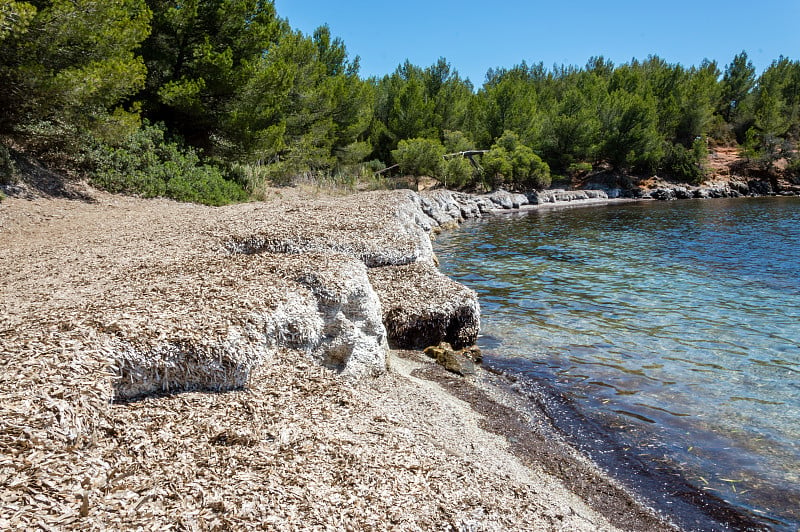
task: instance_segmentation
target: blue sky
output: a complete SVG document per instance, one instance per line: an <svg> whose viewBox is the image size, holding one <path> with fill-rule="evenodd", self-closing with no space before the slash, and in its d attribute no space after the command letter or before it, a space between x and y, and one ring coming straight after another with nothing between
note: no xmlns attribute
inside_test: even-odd
<svg viewBox="0 0 800 532"><path fill-rule="evenodd" d="M541 1L409 0L388 2L359 0L343 2L327 0L275 0L278 15L288 19L293 28L309 33L326 22L335 36L343 38L351 56L360 55L363 77L388 74L407 59L424 68L444 56L460 74L480 86L489 67L510 67L525 60L529 63L559 64L583 66L591 56L602 55L617 64L654 54L672 63L697 66L706 58L718 61L721 71L739 51L745 50L759 73L781 54L795 60L800 59L800 0L721 1L679 0L665 2L558 0Z"/></svg>

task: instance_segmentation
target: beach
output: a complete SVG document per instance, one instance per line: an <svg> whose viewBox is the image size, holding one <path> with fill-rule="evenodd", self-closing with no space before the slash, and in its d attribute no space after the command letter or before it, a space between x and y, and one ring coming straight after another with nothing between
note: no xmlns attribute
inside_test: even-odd
<svg viewBox="0 0 800 532"><path fill-rule="evenodd" d="M0 261L0 321L2 398L0 405L1 528L192 530L250 529L543 530L675 529L668 519L647 507L564 441L542 415L520 406L498 379L479 368L476 376L455 377L416 350L391 349L400 331L426 330L474 339L477 331L470 295L435 271L429 236L449 224L424 213L443 196L422 196L409 191L374 192L343 197L302 195L279 189L270 201L219 208L115 196L93 191L80 198L6 198L0 205L3 257ZM405 303L385 280L403 278L404 272L414 272ZM450 213L450 226L464 217L440 201L438 213ZM427 292L430 287L435 301L414 301ZM395 311L387 324L387 300ZM391 268L391 275L376 275L379 268Z"/></svg>

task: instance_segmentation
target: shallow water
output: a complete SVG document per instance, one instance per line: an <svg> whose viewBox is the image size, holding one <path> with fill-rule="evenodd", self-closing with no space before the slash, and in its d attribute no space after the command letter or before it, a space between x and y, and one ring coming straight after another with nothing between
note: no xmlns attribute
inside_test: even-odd
<svg viewBox="0 0 800 532"><path fill-rule="evenodd" d="M577 209L543 210L473 222L440 236L434 245L445 273L478 291L482 308L482 344L492 365L533 378L546 380L577 401L578 406L658 463L667 461L695 485L761 517L777 529L796 530L800 525L800 290L800 198L648 202Z"/></svg>

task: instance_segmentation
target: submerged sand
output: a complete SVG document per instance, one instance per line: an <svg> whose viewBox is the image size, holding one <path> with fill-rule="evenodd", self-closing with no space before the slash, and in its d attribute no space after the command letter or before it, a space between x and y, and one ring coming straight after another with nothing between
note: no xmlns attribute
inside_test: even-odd
<svg viewBox="0 0 800 532"><path fill-rule="evenodd" d="M116 354L110 351L139 332L147 349L160 345L159 330L184 342L228 335L243 305L274 309L309 286L295 282L324 262L326 268L351 267L350 258L396 264L426 255L411 236L387 232L398 193L382 193L354 199L294 197L287 191L270 202L216 209L161 200L143 200L93 193L91 200L7 198L0 209L0 529L285 530L565 530L672 529L666 521L641 505L550 432L534 444L557 451L563 461L590 472L591 485L578 489L564 478L577 470L565 467L561 478L551 465L525 459L510 441L466 400L445 389L446 373L414 352L389 351L386 372L359 372L351 379L320 365L314 351L282 343L263 347L269 357L249 359L244 384L225 391L154 392L121 402ZM512 401L480 375L472 381L459 380L487 405ZM251 258L231 258L228 243L248 240L261 247L255 274ZM341 260L313 248L333 238L340 243ZM287 254L288 233L303 253Z"/></svg>

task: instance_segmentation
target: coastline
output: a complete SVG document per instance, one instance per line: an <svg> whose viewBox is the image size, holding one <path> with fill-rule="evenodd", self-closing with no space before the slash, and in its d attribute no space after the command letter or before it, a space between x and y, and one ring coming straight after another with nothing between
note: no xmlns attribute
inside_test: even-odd
<svg viewBox="0 0 800 532"><path fill-rule="evenodd" d="M474 381L455 379L414 352L389 350L384 303L393 277L381 287L372 272L385 268L401 276L416 271L423 286L442 286L443 293L431 303L440 304L453 289L437 270L419 267L434 262L429 235L466 219L503 211L484 200L442 191L418 194L406 192L362 194L354 198L283 198L275 202L214 209L159 200L138 200L99 194L91 201L9 199L0 205L0 227L9 253L3 262L2 369L3 394L0 474L5 478L0 524L12 527L43 523L62 528L210 524L233 528L266 522L278 529L347 525L410 528L532 529L553 530L674 529L668 521L645 506L563 442L554 455L570 467L560 475L520 456L529 450L490 428L492 409L481 411L453 390L458 387L500 397L500 386L484 372ZM591 473L593 486L616 486L599 501L565 484L576 463ZM457 324L466 341L478 333L467 294L465 310L437 329L443 336ZM400 300L391 319L416 323L431 317L413 314ZM545 428L536 445L549 449L559 435Z"/></svg>

